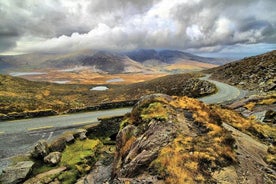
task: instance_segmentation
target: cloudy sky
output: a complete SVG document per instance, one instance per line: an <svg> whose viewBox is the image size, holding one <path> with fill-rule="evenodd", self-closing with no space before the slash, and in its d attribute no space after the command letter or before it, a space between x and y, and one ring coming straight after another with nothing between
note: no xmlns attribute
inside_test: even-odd
<svg viewBox="0 0 276 184"><path fill-rule="evenodd" d="M13 54L39 52L69 52L86 49L100 49L120 51L131 50L139 48L171 49L175 49L208 55L214 54L219 55L252 55L276 49L276 0L270 0L12 0L0 0L0 54Z"/></svg>

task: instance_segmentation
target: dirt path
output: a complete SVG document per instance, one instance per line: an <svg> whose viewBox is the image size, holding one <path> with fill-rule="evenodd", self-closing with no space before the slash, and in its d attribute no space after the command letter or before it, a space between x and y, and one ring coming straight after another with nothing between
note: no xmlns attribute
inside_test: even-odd
<svg viewBox="0 0 276 184"><path fill-rule="evenodd" d="M268 165L264 162L263 158L267 154L267 150L268 146L254 139L248 135L236 129L229 125L224 123L223 125L227 130L232 131L232 135L236 140L237 149L236 151L239 163L238 167L237 168L238 179L238 183L243 184L261 184L270 183L270 179L266 177L268 173L269 173L275 176L276 176L276 174L274 170L270 169Z"/></svg>

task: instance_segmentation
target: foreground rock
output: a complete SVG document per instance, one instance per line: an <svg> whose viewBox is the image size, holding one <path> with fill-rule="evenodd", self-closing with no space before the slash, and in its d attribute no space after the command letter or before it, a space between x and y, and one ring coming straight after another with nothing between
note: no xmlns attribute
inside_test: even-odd
<svg viewBox="0 0 276 184"><path fill-rule="evenodd" d="M22 162L18 162L16 165L12 166L9 167L4 170L1 176L0 183L5 184L14 184L21 183L28 175L31 171L34 164L34 162L30 161L26 161Z"/></svg>
<svg viewBox="0 0 276 184"><path fill-rule="evenodd" d="M117 142L112 174L114 179L113 183L123 183L125 182L136 183L201 183L216 182L216 179L212 177L212 173L219 170L224 167L232 165L235 161L236 157L232 149L235 142L230 133L221 126L221 119L211 108L196 100L185 97L178 98L160 94L145 96L134 107L128 118L123 121L121 126L123 127L117 136Z"/></svg>

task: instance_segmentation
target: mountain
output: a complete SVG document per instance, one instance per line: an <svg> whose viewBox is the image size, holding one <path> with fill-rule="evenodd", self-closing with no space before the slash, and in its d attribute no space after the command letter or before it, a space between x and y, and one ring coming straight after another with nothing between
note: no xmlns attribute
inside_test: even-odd
<svg viewBox="0 0 276 184"><path fill-rule="evenodd" d="M84 66L89 68L90 71L103 73L116 74L121 73L154 72L159 71L173 73L185 72L193 70L194 71L210 68L222 63L223 61L211 58L206 58L175 50L161 50L161 51L141 49L129 52L113 52L107 51L85 50L64 54L42 53L28 54L12 56L0 56L0 65L2 70L1 73L7 73L15 71L30 71L42 69L65 69ZM172 67L165 68L169 66ZM173 66L174 64L178 65Z"/></svg>
<svg viewBox="0 0 276 184"><path fill-rule="evenodd" d="M219 80L224 81L232 85L238 86L244 89L255 90L268 91L272 91L276 89L276 50L260 55L245 58L241 60L234 62L215 68L207 70L212 74L212 78Z"/></svg>
<svg viewBox="0 0 276 184"><path fill-rule="evenodd" d="M189 53L176 50L163 50L145 49L138 49L140 50L136 50L129 52L124 53L130 58L134 60L142 63L147 61L150 60L157 60L168 64L172 64L180 60L187 60L196 61L213 64L217 65L221 65L224 64L230 61L223 59L211 58L203 57L195 55Z"/></svg>
<svg viewBox="0 0 276 184"><path fill-rule="evenodd" d="M144 68L141 64L136 62L132 60L126 56L116 53L104 51L95 51L97 52L84 53L80 53L74 56L67 57L50 60L43 62L43 66L47 67L56 68L62 68L78 66L86 66L94 68L95 71L100 72L106 72L112 74L118 73L137 72L141 72Z"/></svg>
<svg viewBox="0 0 276 184"><path fill-rule="evenodd" d="M93 51L83 50L85 51L80 51L67 54L29 54L14 56L4 56L0 57L0 65L6 65L6 62L10 64L5 68L10 70L19 69L17 70L24 69L39 69L41 68L64 69L77 66L85 66L90 67L96 72L116 73L137 72L141 72L144 68L141 64L134 61L130 59L126 56L116 53L104 51Z"/></svg>

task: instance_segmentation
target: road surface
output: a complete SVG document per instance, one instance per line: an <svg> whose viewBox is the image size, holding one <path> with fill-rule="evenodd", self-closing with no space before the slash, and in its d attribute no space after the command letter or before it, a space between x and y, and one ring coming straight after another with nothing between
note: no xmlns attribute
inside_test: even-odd
<svg viewBox="0 0 276 184"><path fill-rule="evenodd" d="M204 80L205 80L210 82L216 85L217 89L217 93L216 93L212 95L200 98L198 99L208 104L221 103L233 100L244 97L247 91L241 90L235 87L224 83L209 79L210 75L206 75L206 76L199 79Z"/></svg>
<svg viewBox="0 0 276 184"><path fill-rule="evenodd" d="M71 114L56 116L28 119L10 121L0 122L0 174L1 172L1 168L5 167L8 163L7 158L14 155L27 152L33 145L37 140L42 139L50 140L66 131L75 129L86 124L89 124L97 122L97 117L108 116L122 115L131 111L131 108L122 108L120 109L116 109L101 111L90 112ZM205 97L198 99L208 104L213 103L219 103L235 99L241 96L243 92L236 88L227 84L212 80L208 79L209 75L200 79L205 80L213 83L217 86L218 92L215 94Z"/></svg>
<svg viewBox="0 0 276 184"><path fill-rule="evenodd" d="M39 118L28 119L9 121L0 122L0 134L18 133L19 132L34 131L38 130L56 128L69 126L71 127L73 126L89 124L94 122L98 122L97 118L100 117L105 116L109 116L122 115L130 111L132 109L128 108L123 108L119 109L115 109L102 111L98 111L81 113L69 114L56 116L52 116Z"/></svg>

